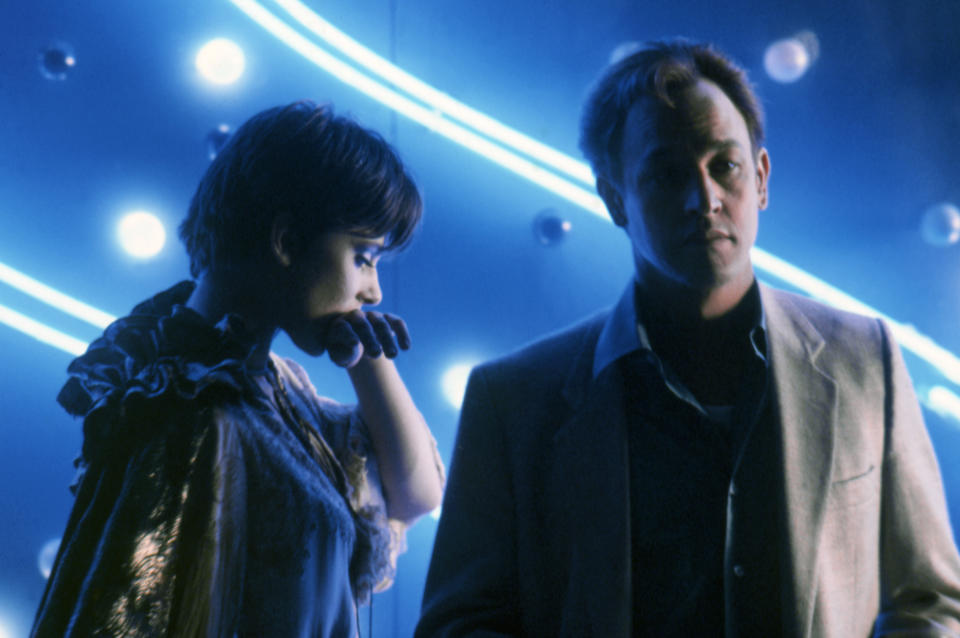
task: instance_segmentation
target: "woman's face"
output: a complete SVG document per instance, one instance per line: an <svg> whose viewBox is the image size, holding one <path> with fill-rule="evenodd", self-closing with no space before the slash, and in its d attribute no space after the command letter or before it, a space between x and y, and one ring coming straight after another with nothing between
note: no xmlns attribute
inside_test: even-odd
<svg viewBox="0 0 960 638"><path fill-rule="evenodd" d="M313 240L302 254L296 256L291 263L291 292L280 328L284 330L298 347L306 353L315 356L322 354L325 349L324 338L330 323L340 315L359 309L365 305L377 305L382 297L378 279L377 266L384 243L384 237L373 238L344 232L324 233Z"/></svg>

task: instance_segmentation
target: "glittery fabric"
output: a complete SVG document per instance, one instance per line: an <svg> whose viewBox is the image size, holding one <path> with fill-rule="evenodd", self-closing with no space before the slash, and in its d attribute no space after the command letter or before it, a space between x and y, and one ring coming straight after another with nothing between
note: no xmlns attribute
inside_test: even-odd
<svg viewBox="0 0 960 638"><path fill-rule="evenodd" d="M74 488L76 499L34 625L33 636L355 636L356 601L389 584L403 540L403 525L387 519L375 464L364 427L354 410L318 396L299 365L271 354L271 361L297 413L327 442L348 481L342 494L256 383L256 372L245 364L252 347L239 318L230 315L214 327L183 305L194 285L185 281L136 307L131 315L115 322L69 368L70 378L57 398L70 413L83 417L84 441Z"/></svg>

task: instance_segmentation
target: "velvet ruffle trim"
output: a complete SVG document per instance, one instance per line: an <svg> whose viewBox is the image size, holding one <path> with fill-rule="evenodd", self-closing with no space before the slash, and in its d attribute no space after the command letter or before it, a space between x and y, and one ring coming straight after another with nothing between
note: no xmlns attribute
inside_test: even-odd
<svg viewBox="0 0 960 638"><path fill-rule="evenodd" d="M158 405L157 398L192 401L214 392L219 396L239 396L244 387L249 387L251 371L246 364L255 346L238 315L227 315L215 326L184 305L195 287L195 282L183 281L136 306L129 315L110 324L101 337L90 344L85 354L73 360L68 368L69 379L59 393L58 402L71 414L84 417L84 457L103 441L126 439L138 433L115 429L136 427L137 419L100 418L106 414L129 413Z"/></svg>

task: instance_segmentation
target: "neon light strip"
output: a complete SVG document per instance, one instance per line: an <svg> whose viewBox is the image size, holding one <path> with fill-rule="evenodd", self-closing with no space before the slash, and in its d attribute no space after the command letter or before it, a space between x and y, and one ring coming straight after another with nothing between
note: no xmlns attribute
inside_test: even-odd
<svg viewBox="0 0 960 638"><path fill-rule="evenodd" d="M960 385L960 358L911 326L900 323L876 309L864 303L797 267L767 252L755 247L752 253L752 260L757 267L795 286L817 299L839 308L860 314L879 317L888 323L900 345L928 362L954 383Z"/></svg>
<svg viewBox="0 0 960 638"><path fill-rule="evenodd" d="M444 118L442 113L426 108L373 80L325 51L304 37L253 0L229 0L269 32L313 63L343 82L416 122L444 136L462 146L520 175L567 200L597 215L606 217L606 211L601 199L590 191L576 185L461 126Z"/></svg>
<svg viewBox="0 0 960 638"><path fill-rule="evenodd" d="M60 349L75 356L79 356L86 351L87 343L45 325L15 311L3 305L0 305L0 322L9 326L42 342Z"/></svg>
<svg viewBox="0 0 960 638"><path fill-rule="evenodd" d="M960 421L960 397L950 390L942 386L933 386L926 394L924 403L933 411L945 417L951 417L957 421Z"/></svg>
<svg viewBox="0 0 960 638"><path fill-rule="evenodd" d="M229 0L276 37L315 64L358 90L465 147L538 184L595 214L607 219L606 209L599 197L546 171L478 136L444 119L440 113L426 110L333 57L299 34L253 0ZM758 248L753 248L753 259L757 267L793 285L815 298L847 310L880 317L887 321L901 345L928 362L954 383L960 384L960 359L911 327L901 324L812 275ZM348 37L295 0L276 0L284 8L316 33L355 59L362 58L367 68L378 68L380 58ZM397 71L395 84L404 88L415 85L417 80L389 64L389 72ZM422 100L430 95L424 91ZM381 76L387 71L377 71Z"/></svg>
<svg viewBox="0 0 960 638"><path fill-rule="evenodd" d="M476 110L429 85L383 58L338 29L298 0L274 0L277 4L301 24L329 45L394 86L424 102L433 108L512 148L529 156L591 187L595 184L591 168L586 164L514 129Z"/></svg>
<svg viewBox="0 0 960 638"><path fill-rule="evenodd" d="M68 314L87 322L99 328L104 328L116 319L108 314L54 289L0 262L0 281Z"/></svg>

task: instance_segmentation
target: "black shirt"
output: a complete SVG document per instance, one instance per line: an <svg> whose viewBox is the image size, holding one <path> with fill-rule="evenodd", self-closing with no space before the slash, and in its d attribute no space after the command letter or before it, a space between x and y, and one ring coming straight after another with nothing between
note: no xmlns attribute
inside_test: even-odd
<svg viewBox="0 0 960 638"><path fill-rule="evenodd" d="M780 513L777 481L770 480L776 467L773 408L768 396L768 368L762 308L756 283L737 309L747 317L742 332L732 336L746 357L736 399L732 405L704 405L652 348L642 319L636 322L640 346L617 361L624 378L630 464L633 636L663 637L723 636L725 624L732 623L741 629L753 628L747 635L777 635L779 631L779 544L772 537ZM748 598L757 603L748 610L725 610L726 588L743 587L755 589ZM743 478L751 482L749 488L737 495L737 482ZM749 556L737 556L738 547L760 548ZM643 308L636 308L636 317L644 317Z"/></svg>

